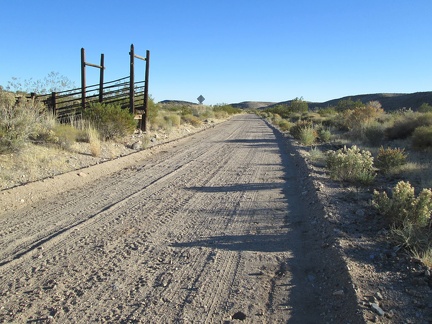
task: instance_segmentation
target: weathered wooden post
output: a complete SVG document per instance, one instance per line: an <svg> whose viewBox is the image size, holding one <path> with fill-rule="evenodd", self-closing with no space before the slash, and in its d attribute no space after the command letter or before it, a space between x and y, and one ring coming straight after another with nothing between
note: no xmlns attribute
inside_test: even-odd
<svg viewBox="0 0 432 324"><path fill-rule="evenodd" d="M85 52L84 48L81 48L81 103L82 109L85 110L86 108L86 73L85 68L86 66L90 66L95 67L100 69L100 76L99 99L100 103L103 97L102 92L103 94L103 76L104 70L104 54L101 54L101 64L99 65L94 64L86 62L85 59Z"/></svg>
<svg viewBox="0 0 432 324"><path fill-rule="evenodd" d="M86 84L85 65L85 49L83 48L81 48L81 106L83 110L85 110L86 104L86 90L85 92Z"/></svg>
<svg viewBox="0 0 432 324"><path fill-rule="evenodd" d="M52 92L51 97L52 112L55 117L57 115L56 102L56 92Z"/></svg>
<svg viewBox="0 0 432 324"><path fill-rule="evenodd" d="M130 82L129 99L130 101L129 106L129 110L131 114L134 114L135 112L134 99L134 56L135 58L134 50L134 46L135 45L131 44L130 51Z"/></svg>
<svg viewBox="0 0 432 324"><path fill-rule="evenodd" d="M150 57L150 52L148 49L146 52L146 59L145 57L146 63L145 73L144 102L144 114L142 117L141 130L143 131L147 131L147 126L148 106L148 97L149 81L149 77Z"/></svg>
<svg viewBox="0 0 432 324"><path fill-rule="evenodd" d="M103 101L103 92L104 74L104 68L105 70L104 61L104 54L101 54L100 67L101 65L100 71L100 75L99 92L99 102L102 103Z"/></svg>

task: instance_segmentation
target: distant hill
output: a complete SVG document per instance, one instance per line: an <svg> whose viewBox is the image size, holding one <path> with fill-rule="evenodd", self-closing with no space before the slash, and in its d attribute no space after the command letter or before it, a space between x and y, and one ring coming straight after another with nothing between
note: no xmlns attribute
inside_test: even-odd
<svg viewBox="0 0 432 324"><path fill-rule="evenodd" d="M342 100L351 99L355 101L359 100L364 103L371 101L379 101L385 111L392 111L404 108L411 108L412 110L416 110L424 103L432 104L432 91L428 92L419 92L407 94L405 93L381 93L356 95L348 96L323 102L308 102L309 109L319 108L323 108L337 105L338 101ZM238 103L229 104L235 108L248 109L261 109L270 108L279 105L290 105L292 100L280 102L249 101L245 101ZM196 103L178 100L166 100L158 102L162 104L181 105L199 105Z"/></svg>
<svg viewBox="0 0 432 324"><path fill-rule="evenodd" d="M243 101L245 102L235 103L231 104L231 106L235 108L246 109L257 109L267 107L276 103L272 102L267 102L249 101Z"/></svg>
<svg viewBox="0 0 432 324"><path fill-rule="evenodd" d="M432 91L430 92L419 92L407 94L401 93L386 93L368 94L348 96L319 103L320 102L308 102L309 109L318 108L323 108L336 105L341 100L351 99L355 101L359 100L364 103L371 101L379 101L385 111L392 111L404 108L411 108L412 110L416 110L424 103L432 104ZM273 104L266 107L267 108L273 107L277 105L289 105L292 101L290 100Z"/></svg>

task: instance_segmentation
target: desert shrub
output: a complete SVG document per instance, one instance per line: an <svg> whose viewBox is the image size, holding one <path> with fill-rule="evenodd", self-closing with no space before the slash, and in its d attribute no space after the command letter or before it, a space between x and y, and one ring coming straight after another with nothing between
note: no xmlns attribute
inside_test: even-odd
<svg viewBox="0 0 432 324"><path fill-rule="evenodd" d="M229 115L238 114L242 112L243 111L239 108L235 108L230 105L217 105L213 107L213 111L216 113L222 111L226 112Z"/></svg>
<svg viewBox="0 0 432 324"><path fill-rule="evenodd" d="M333 107L325 107L327 108L322 108L317 110L317 113L321 115L322 116L333 116L337 114L337 112L335 108Z"/></svg>
<svg viewBox="0 0 432 324"><path fill-rule="evenodd" d="M339 100L335 108L337 111L341 112L347 110L353 110L360 107L364 106L364 105L359 99L355 101L354 101L350 98L346 99Z"/></svg>
<svg viewBox="0 0 432 324"><path fill-rule="evenodd" d="M271 118L271 122L276 125L280 124L279 123L282 119L282 117L278 114L273 114Z"/></svg>
<svg viewBox="0 0 432 324"><path fill-rule="evenodd" d="M396 148L389 148L385 149L382 147L380 147L378 154L375 160L375 166L384 172L388 172L407 163L406 161L407 155L404 149Z"/></svg>
<svg viewBox="0 0 432 324"><path fill-rule="evenodd" d="M302 97L300 98L296 98L291 101L289 108L290 111L294 113L303 113L308 111L308 105L306 101L304 101Z"/></svg>
<svg viewBox="0 0 432 324"><path fill-rule="evenodd" d="M101 154L102 149L101 145L100 136L97 130L90 126L86 129L86 135L88 139L88 141L90 145L90 149L91 155L95 157L99 157Z"/></svg>
<svg viewBox="0 0 432 324"><path fill-rule="evenodd" d="M330 177L335 180L361 184L366 185L371 183L375 177L375 173L373 165L373 158L370 152L365 150L361 150L356 146L349 148L345 147L342 149L335 151L331 151L327 152L326 165L330 173Z"/></svg>
<svg viewBox="0 0 432 324"><path fill-rule="evenodd" d="M159 105L155 103L153 98L149 95L148 97L147 108L147 119L150 124L151 124L158 115L159 109Z"/></svg>
<svg viewBox="0 0 432 324"><path fill-rule="evenodd" d="M202 122L198 117L191 115L186 115L181 117L181 120L185 123L191 124L191 125L196 127L201 125L202 123Z"/></svg>
<svg viewBox="0 0 432 324"><path fill-rule="evenodd" d="M229 117L229 115L226 111L220 110L216 110L218 111L214 111L215 118L220 119L224 119ZM269 118L271 117L266 117Z"/></svg>
<svg viewBox="0 0 432 324"><path fill-rule="evenodd" d="M375 190L372 204L379 212L390 220L397 227L405 225L409 223L417 226L424 227L430 224L432 209L432 189L423 189L417 197L415 195L415 190L409 182L399 181L393 189L391 197L388 196L386 192L379 192Z"/></svg>
<svg viewBox="0 0 432 324"><path fill-rule="evenodd" d="M432 105L430 105L427 103L423 103L418 109L418 111L423 113L432 112Z"/></svg>
<svg viewBox="0 0 432 324"><path fill-rule="evenodd" d="M300 140L301 133L302 129L308 128L313 126L312 123L313 122L300 120L301 121L298 121L292 126L290 130L290 134L296 139Z"/></svg>
<svg viewBox="0 0 432 324"><path fill-rule="evenodd" d="M181 121L181 117L179 115L175 114L170 114L165 116L164 115L164 119L173 126L175 126L176 127L180 125Z"/></svg>
<svg viewBox="0 0 432 324"><path fill-rule="evenodd" d="M316 131L313 126L310 126L300 129L299 139L302 144L308 146L312 145L316 140L318 136Z"/></svg>
<svg viewBox="0 0 432 324"><path fill-rule="evenodd" d="M406 220L402 225L398 226L392 225L390 231L391 237L395 244L399 245L404 247L412 253L415 258L422 260L423 263L429 266L432 266L432 232L426 227L418 226Z"/></svg>
<svg viewBox="0 0 432 324"><path fill-rule="evenodd" d="M358 107L353 109L347 109L342 111L340 115L341 117L340 121L343 127L349 130L358 129L362 128L369 122L377 118L384 113L384 111L379 103L380 102L372 101L363 106Z"/></svg>
<svg viewBox="0 0 432 324"><path fill-rule="evenodd" d="M33 100L27 100L25 97L21 98L17 101L14 94L6 91L0 91L0 153L17 152L23 147L30 137L33 137L37 135L39 121L43 115L44 107L40 102Z"/></svg>
<svg viewBox="0 0 432 324"><path fill-rule="evenodd" d="M413 148L418 149L423 149L427 148L432 147L432 126L422 126L415 129L412 135L412 144Z"/></svg>
<svg viewBox="0 0 432 324"><path fill-rule="evenodd" d="M292 126L292 122L291 124L288 120L285 119L281 119L283 120L280 120L278 124L279 128L283 131L289 131Z"/></svg>
<svg viewBox="0 0 432 324"><path fill-rule="evenodd" d="M309 156L311 160L312 161L314 162L325 163L326 156L324 152L322 151L317 147L312 147L309 152Z"/></svg>
<svg viewBox="0 0 432 324"><path fill-rule="evenodd" d="M110 104L92 103L89 108L84 111L84 118L90 122L98 131L101 136L104 140L118 139L131 133L136 129L137 123L132 114L130 114L128 110L124 109L117 105Z"/></svg>
<svg viewBox="0 0 432 324"><path fill-rule="evenodd" d="M423 126L432 126L432 113L416 113L411 111L407 111L397 116L395 121L393 125L386 130L386 134L389 139L403 139L407 138L413 134L416 128Z"/></svg>
<svg viewBox="0 0 432 324"><path fill-rule="evenodd" d="M366 143L372 146L378 146L382 143L385 138L385 127L383 124L376 122L372 122L367 125L364 126L363 131L363 136Z"/></svg>
<svg viewBox="0 0 432 324"><path fill-rule="evenodd" d="M48 142L56 144L61 148L65 150L72 150L72 146L77 140L80 135L81 131L69 124L57 124L52 131L52 135Z"/></svg>
<svg viewBox="0 0 432 324"><path fill-rule="evenodd" d="M330 142L331 138L332 135L330 130L325 128L322 128L322 127L317 130L317 135L320 142L326 143Z"/></svg>

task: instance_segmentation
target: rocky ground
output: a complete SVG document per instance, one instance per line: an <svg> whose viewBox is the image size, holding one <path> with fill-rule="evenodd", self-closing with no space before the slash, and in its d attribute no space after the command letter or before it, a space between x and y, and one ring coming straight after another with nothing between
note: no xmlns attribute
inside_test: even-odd
<svg viewBox="0 0 432 324"><path fill-rule="evenodd" d="M2 279L0 312L2 321L24 320L69 321L80 320L138 322L143 316L164 322L175 319L185 322L196 320L225 322L236 321L256 322L413 323L432 323L432 282L430 270L390 243L387 226L369 206L370 190L345 187L329 179L322 165L310 161L307 150L271 127L252 118L255 128L241 127L253 137L238 133L238 124L227 129L228 137L212 132L213 143L205 144L204 137L191 138L189 147L178 151L182 144L174 142L131 154L134 137L125 147L125 156L61 175L2 191L0 217L2 224L0 239L2 246L0 275ZM103 199L78 208L80 200L102 193ZM275 154L281 150L286 153L266 158L255 150L249 150L254 145ZM47 195L63 199L54 210L43 206L57 202L47 200ZM144 167L152 169L151 176L135 177ZM135 217L140 209L145 216L144 227ZM101 187L90 185L102 178L110 179ZM174 150L182 154L174 161L167 160ZM145 265L145 273L133 266L138 261ZM222 151L221 140L231 146L232 150ZM128 194L128 182L140 190ZM197 179L189 178L191 169L199 173ZM270 219L261 212L274 210ZM173 205L164 202L165 195L173 200ZM286 209L294 216L286 221ZM53 221L50 226L43 225L50 217ZM237 156L225 155L235 149ZM280 194L279 185L284 187L284 195ZM260 129L259 134L253 134L252 129ZM67 217L58 218L61 210ZM101 261L95 265L91 258ZM268 129L275 133L275 141ZM129 203L136 207L131 212Z"/></svg>
<svg viewBox="0 0 432 324"><path fill-rule="evenodd" d="M389 225L378 215L371 205L373 187L367 188L357 188L338 183L330 180L322 164L312 162L309 156L308 149L291 140L291 144L304 160L304 182L314 184L310 190L315 191L320 204L325 211L326 219L333 229L333 243L322 243L331 245L340 250L347 265L364 319L368 322L387 323L432 323L432 282L431 269L425 266L418 260L410 256L406 251L392 243L389 234Z"/></svg>

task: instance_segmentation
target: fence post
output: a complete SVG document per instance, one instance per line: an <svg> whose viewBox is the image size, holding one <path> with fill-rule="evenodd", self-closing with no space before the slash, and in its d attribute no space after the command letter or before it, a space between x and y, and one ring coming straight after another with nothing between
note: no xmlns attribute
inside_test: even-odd
<svg viewBox="0 0 432 324"><path fill-rule="evenodd" d="M104 54L101 54L101 58L100 65L101 66L100 71L100 77L99 94L99 102L102 103L103 101L103 92L104 74L104 68L105 70L104 61Z"/></svg>
<svg viewBox="0 0 432 324"><path fill-rule="evenodd" d="M149 77L150 57L150 52L148 49L146 52L146 60L145 75L144 96L144 114L142 117L141 130L145 132L147 131L147 126L148 106L148 92L149 86L148 88Z"/></svg>
<svg viewBox="0 0 432 324"><path fill-rule="evenodd" d="M86 89L85 91L86 85L85 65L85 52L84 48L81 48L81 102L82 110L85 110L86 106Z"/></svg>
<svg viewBox="0 0 432 324"><path fill-rule="evenodd" d="M134 50L134 46L135 45L131 44L130 51L130 86L129 95L130 103L129 110L131 114L134 114L135 110L134 101L134 55L135 57Z"/></svg>
<svg viewBox="0 0 432 324"><path fill-rule="evenodd" d="M52 112L55 117L56 115L56 92L52 92L51 97Z"/></svg>

